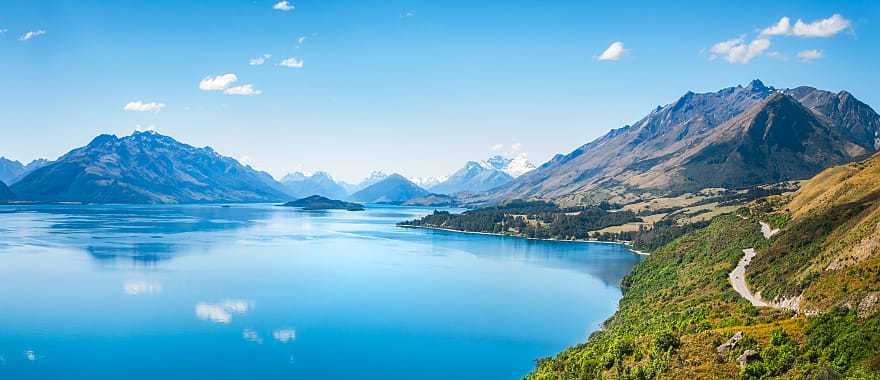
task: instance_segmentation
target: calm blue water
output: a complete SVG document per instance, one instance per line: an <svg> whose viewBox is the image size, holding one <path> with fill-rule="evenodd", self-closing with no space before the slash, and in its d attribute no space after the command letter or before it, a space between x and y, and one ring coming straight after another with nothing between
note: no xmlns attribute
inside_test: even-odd
<svg viewBox="0 0 880 380"><path fill-rule="evenodd" d="M617 245L550 242L399 228L393 224L431 212L425 208L373 207L364 212L307 212L265 205L204 206L0 206L0 379L516 379L529 372L535 359L552 354L581 341L614 311L621 294L617 283L641 258Z"/></svg>

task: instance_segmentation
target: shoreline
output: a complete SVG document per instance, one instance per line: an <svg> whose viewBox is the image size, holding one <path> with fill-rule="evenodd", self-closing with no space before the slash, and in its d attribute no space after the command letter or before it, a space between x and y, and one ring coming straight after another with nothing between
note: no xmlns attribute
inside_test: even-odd
<svg viewBox="0 0 880 380"><path fill-rule="evenodd" d="M646 256L650 256L650 253L631 248L631 243L623 241L604 241L588 239L579 239L567 240L548 238L534 238L522 236L496 233L473 231L465 231L439 227L427 226L422 226L406 224L398 224L397 227L405 228L422 229L435 230L467 234L472 234L516 238L528 240L545 241L560 242L581 243L615 244L624 246L628 250L638 255Z"/></svg>

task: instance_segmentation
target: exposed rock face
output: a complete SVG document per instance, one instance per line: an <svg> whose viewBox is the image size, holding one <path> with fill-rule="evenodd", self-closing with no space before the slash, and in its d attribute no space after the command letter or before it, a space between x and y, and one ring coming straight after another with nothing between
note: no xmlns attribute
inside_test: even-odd
<svg viewBox="0 0 880 380"><path fill-rule="evenodd" d="M738 364L742 368L751 363L760 359L760 356L758 352L750 349L743 352L737 359Z"/></svg>
<svg viewBox="0 0 880 380"><path fill-rule="evenodd" d="M728 339L728 341L718 346L716 349L717 354L721 356L725 356L735 349L740 340L744 337L742 332L736 332L732 337Z"/></svg>

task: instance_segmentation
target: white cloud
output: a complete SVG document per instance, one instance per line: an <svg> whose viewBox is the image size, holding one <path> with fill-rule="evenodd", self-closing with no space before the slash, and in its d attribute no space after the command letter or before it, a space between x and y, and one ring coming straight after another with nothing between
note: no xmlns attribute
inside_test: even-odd
<svg viewBox="0 0 880 380"><path fill-rule="evenodd" d="M238 79L236 75L231 73L221 75L214 77L207 77L201 80L199 84L199 88L204 91L220 91L225 89L232 83L237 81Z"/></svg>
<svg viewBox="0 0 880 380"><path fill-rule="evenodd" d="M790 21L789 17L782 17L776 24L770 27L766 28L761 31L760 36L763 37L781 35L786 35L790 33L791 29Z"/></svg>
<svg viewBox="0 0 880 380"><path fill-rule="evenodd" d="M511 145L511 151L513 152L517 152L522 149L522 144L517 142Z"/></svg>
<svg viewBox="0 0 880 380"><path fill-rule="evenodd" d="M491 147L492 152L493 151L499 151L503 149L504 148L504 144L496 144Z"/></svg>
<svg viewBox="0 0 880 380"><path fill-rule="evenodd" d="M408 11L401 12L400 18L407 18L415 16L415 11L410 10L406 10Z"/></svg>
<svg viewBox="0 0 880 380"><path fill-rule="evenodd" d="M37 354L32 350L26 350L24 354L26 360L31 361L36 361L38 358Z"/></svg>
<svg viewBox="0 0 880 380"><path fill-rule="evenodd" d="M763 38L759 38L754 40L749 43L745 42L744 36L735 38L717 43L710 48L711 55L710 59L721 57L730 63L747 63L767 50L771 44L769 39Z"/></svg>
<svg viewBox="0 0 880 380"><path fill-rule="evenodd" d="M262 94L262 90L255 90L251 84L245 84L240 86L232 87L228 88L224 90L224 93L228 95L253 96Z"/></svg>
<svg viewBox="0 0 880 380"><path fill-rule="evenodd" d="M131 295L149 294L160 293L162 290L162 286L158 283L153 283L142 281L128 281L123 284L123 289L126 294Z"/></svg>
<svg viewBox="0 0 880 380"><path fill-rule="evenodd" d="M231 300L225 300L218 304L207 303L201 302L196 305L195 310L196 316L200 319L222 324L227 324L231 322L232 318L232 314L244 314L252 309L252 302L245 300L239 300L233 299Z"/></svg>
<svg viewBox="0 0 880 380"><path fill-rule="evenodd" d="M299 60L293 57L292 57L285 59L277 65L292 68L301 68L305 65L303 60Z"/></svg>
<svg viewBox="0 0 880 380"><path fill-rule="evenodd" d="M260 65L264 64L269 57L270 59L271 55L269 54L265 54L261 56L256 58L254 58L249 60L249 65L253 66Z"/></svg>
<svg viewBox="0 0 880 380"><path fill-rule="evenodd" d="M292 329L279 329L272 333L274 339L282 343L287 343L296 339L296 331Z"/></svg>
<svg viewBox="0 0 880 380"><path fill-rule="evenodd" d="M21 41L26 41L32 39L41 35L46 34L46 30L38 30L34 31L29 31L22 35L19 39Z"/></svg>
<svg viewBox="0 0 880 380"><path fill-rule="evenodd" d="M164 103L151 102L147 103L138 101L127 103L124 107L124 111L147 112L158 112L166 106Z"/></svg>
<svg viewBox="0 0 880 380"><path fill-rule="evenodd" d="M6 33L7 31L8 33L8 29L0 29L0 35L5 35Z"/></svg>
<svg viewBox="0 0 880 380"><path fill-rule="evenodd" d="M838 14L835 14L830 17L810 23L806 23L799 19L794 25L792 29L792 34L799 37L811 38L820 37L830 37L835 35L851 26L851 22Z"/></svg>
<svg viewBox="0 0 880 380"><path fill-rule="evenodd" d="M287 1L279 1L273 5L273 9L281 11L290 11L294 10L295 7Z"/></svg>
<svg viewBox="0 0 880 380"><path fill-rule="evenodd" d="M620 41L616 41L611 44L597 59L601 61L615 61L619 60L622 56L626 54L629 50L624 48L624 44Z"/></svg>
<svg viewBox="0 0 880 380"><path fill-rule="evenodd" d="M798 59L803 63L809 63L813 61L824 57L822 50L812 49L810 50L806 50L802 51L797 54Z"/></svg>
<svg viewBox="0 0 880 380"><path fill-rule="evenodd" d="M297 40L297 44L302 44L307 40L307 36L300 36Z"/></svg>

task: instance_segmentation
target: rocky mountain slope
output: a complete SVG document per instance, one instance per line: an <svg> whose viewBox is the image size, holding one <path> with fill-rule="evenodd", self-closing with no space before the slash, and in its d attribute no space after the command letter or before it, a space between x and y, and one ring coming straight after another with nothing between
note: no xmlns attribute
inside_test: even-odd
<svg viewBox="0 0 880 380"><path fill-rule="evenodd" d="M22 199L34 201L71 201L105 203L198 203L221 202L261 202L287 200L291 198L283 186L266 173L257 171L229 157L222 156L209 147L197 148L177 141L170 137L153 132L138 132L122 138L110 135L98 136L86 146L75 149L53 162L31 173L12 186L12 190Z"/></svg>
<svg viewBox="0 0 880 380"><path fill-rule="evenodd" d="M713 187L744 187L775 181L806 178L827 167L856 159L877 151L880 115L847 92L833 93L806 87L779 91L756 80L745 86L738 86L711 93L687 93L674 103L658 108L633 125L614 130L566 155L558 155L545 164L487 195L473 199L478 202L534 198L552 199L565 204L595 203L628 194L667 194Z"/></svg>
<svg viewBox="0 0 880 380"><path fill-rule="evenodd" d="M386 178L363 189L351 195L350 198L355 201L369 203L402 203L409 200L426 196L431 193L418 186L399 174L392 174Z"/></svg>

